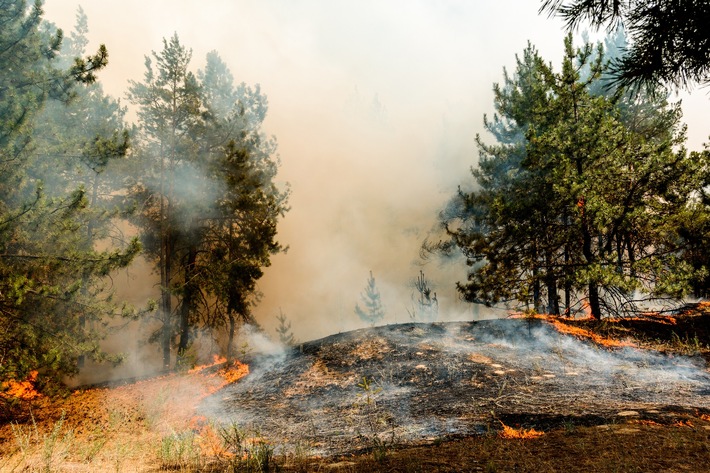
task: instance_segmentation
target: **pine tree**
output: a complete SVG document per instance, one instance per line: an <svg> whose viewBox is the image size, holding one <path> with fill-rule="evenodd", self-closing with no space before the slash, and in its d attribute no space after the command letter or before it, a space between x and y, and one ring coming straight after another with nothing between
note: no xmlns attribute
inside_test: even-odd
<svg viewBox="0 0 710 473"><path fill-rule="evenodd" d="M193 137L201 126L201 114L203 110L196 77L189 70L192 53L180 43L178 36L174 35L170 40L163 40L163 50L145 59L146 70L143 82L130 82L128 99L139 107L139 144L136 169L140 169L135 176L131 192L139 204L138 225L143 229L142 236L147 255L155 262L160 276L160 305L157 317L161 327L150 338L161 342L164 369L171 365L171 348L175 329L184 330L185 321L176 324L173 306L173 298L180 287L180 269L191 271L194 254L194 238L190 224L196 213L201 185L199 172L195 172L197 157L197 145ZM191 296L192 286L182 288ZM186 311L190 310L188 299Z"/></svg>
<svg viewBox="0 0 710 473"><path fill-rule="evenodd" d="M256 282L263 274L262 268L270 263L270 256L283 249L275 239L277 220L285 213L288 192L279 190L274 183L278 163L274 158L276 147L275 140L264 137L260 129L267 110L266 97L246 85L234 86L233 77L216 52L208 53L206 69L195 75L190 70L191 53L175 36L165 41L163 51L152 54L155 64L147 57L144 82L131 82L129 98L139 106L140 136L138 160L144 163L144 170L135 178L132 194L142 210L139 217L144 242L160 273L162 294L159 316L161 327L153 338L161 342L164 366L170 366L171 348L176 336L178 357L189 347L191 330L196 327L227 328L229 356L238 320L250 320L250 306L256 293ZM173 299L177 300L177 310L173 309Z"/></svg>
<svg viewBox="0 0 710 473"><path fill-rule="evenodd" d="M587 20L595 28L605 27L612 32L620 23L627 28L633 41L625 53L611 64L612 74L618 84L626 86L647 85L654 87L662 83L685 87L697 82L706 83L710 80L710 35L707 25L710 20L710 6L709 2L690 0L659 1L639 0L620 1L594 0L543 0L541 10L562 17L566 22L569 30L575 29Z"/></svg>
<svg viewBox="0 0 710 473"><path fill-rule="evenodd" d="M409 316L414 320L419 319L428 322L435 321L438 317L438 301L436 293L432 291L430 283L426 278L422 270L413 283L414 288L417 292L415 297L413 295L414 307Z"/></svg>
<svg viewBox="0 0 710 473"><path fill-rule="evenodd" d="M471 301L520 303L534 310L559 314L559 290L564 287L566 312L572 311L571 295L582 293L593 317L637 309L633 291L642 291L648 298L679 297L687 292L694 273L682 259L676 224L686 218L687 208L702 187L706 159L690 159L680 146L684 139L678 108L669 105L657 95L630 95L619 89L611 97L591 94L603 73L603 54L589 45L576 50L568 36L561 72L554 72L529 46L513 78L506 77L505 87L496 87L496 110L501 114L485 124L500 144L490 146L478 139L481 153L480 167L473 172L480 189L470 192L461 191L441 220L452 239L439 246L444 250L461 249L472 267L467 283L458 285L465 298ZM541 304L542 294L547 296L546 308Z"/></svg>
<svg viewBox="0 0 710 473"><path fill-rule="evenodd" d="M292 331L292 325L284 313L280 309L279 315L276 317L279 323L279 324L276 330L279 337L279 341L286 346L293 346L296 342L295 338Z"/></svg>
<svg viewBox="0 0 710 473"><path fill-rule="evenodd" d="M284 249L276 239L278 220L287 212L288 188L280 189L275 182L279 163L276 157L276 141L263 135L261 127L268 111L268 101L257 86L252 88L243 83L235 85L233 75L215 51L207 54L207 67L199 73L209 117L209 142L213 144L210 160L215 181L222 182L222 192L216 201L205 242L209 250L203 264L211 270L205 272L205 286L210 294L216 298L217 307L216 316L209 319L207 324L212 328L227 327L227 349L230 356L237 324L247 322L254 323L250 307L259 300L256 284L263 274L263 268L270 265L270 257Z"/></svg>
<svg viewBox="0 0 710 473"><path fill-rule="evenodd" d="M361 294L361 300L363 307L358 304L355 307L355 313L361 320L373 326L384 318L385 312L381 300L381 296L379 291L376 286L376 282L371 270L364 293Z"/></svg>
<svg viewBox="0 0 710 473"><path fill-rule="evenodd" d="M57 167L54 174L47 172L48 166L59 161L46 154L50 149L46 137L39 137L41 115L49 100L60 100L63 106L81 93L81 83L90 84L96 81L95 72L106 65L106 52L103 45L95 55L72 60L70 66L61 60L62 32L43 23L40 2L28 10L24 1L5 1L0 12L0 97L0 270L0 351L0 378L22 378L31 370L38 370L44 383L61 383L62 376L76 372L78 360L84 355L103 360L108 355L100 349L101 325L88 329L82 321L89 320L105 321L105 317L122 310L106 292L107 275L117 268L125 267L140 248L136 241L100 252L87 235L97 216L90 207L85 187L77 182L64 166ZM60 141L72 135L69 122L64 128L56 127ZM84 156L95 155L87 149L72 153ZM82 120L83 110L75 110L77 120ZM116 149L120 155L126 149Z"/></svg>

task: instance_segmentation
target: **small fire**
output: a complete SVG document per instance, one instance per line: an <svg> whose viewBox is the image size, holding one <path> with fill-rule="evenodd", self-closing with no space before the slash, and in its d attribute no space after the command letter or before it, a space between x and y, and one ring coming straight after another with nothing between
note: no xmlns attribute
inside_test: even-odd
<svg viewBox="0 0 710 473"><path fill-rule="evenodd" d="M227 359L216 354L213 357L213 362L208 364L200 365L193 368L188 371L190 373L197 373L207 368L213 367L225 363Z"/></svg>
<svg viewBox="0 0 710 473"><path fill-rule="evenodd" d="M199 397L201 399L216 392L229 384L233 383L250 373L249 372L249 366L236 360L228 364L226 359L222 357L215 357L213 363L208 365L198 366L188 372L193 375L197 374L209 381L205 385L205 389L203 395ZM205 368L217 366L218 365L225 365L215 372L206 374L202 373Z"/></svg>
<svg viewBox="0 0 710 473"><path fill-rule="evenodd" d="M660 426L661 424L652 420L644 419L637 419L639 420L635 420L631 421L632 423L641 425L652 426Z"/></svg>
<svg viewBox="0 0 710 473"><path fill-rule="evenodd" d="M658 312L645 312L639 315L644 318L650 319L661 324L668 325L677 325L677 318L672 316L656 313Z"/></svg>
<svg viewBox="0 0 710 473"><path fill-rule="evenodd" d="M249 366L236 360L228 365L226 358L218 355L213 355L213 363L196 366L187 372L192 375L197 374L202 374L205 378L218 381L216 383L212 382L206 392L204 397L217 391L227 385L235 382L249 373ZM214 367L224 365L220 369L213 373L203 374L202 373L205 369Z"/></svg>
<svg viewBox="0 0 710 473"><path fill-rule="evenodd" d="M583 300L585 301L582 301L582 311L584 315L585 318L592 318L592 313L591 306L587 300Z"/></svg>
<svg viewBox="0 0 710 473"><path fill-rule="evenodd" d="M230 384L235 382L241 378L249 374L249 366L240 362L235 361L233 365L222 370L220 374L225 381L225 385Z"/></svg>
<svg viewBox="0 0 710 473"><path fill-rule="evenodd" d="M690 427L690 428L694 427L693 423L689 420L680 420L673 424L673 425L677 427Z"/></svg>
<svg viewBox="0 0 710 473"><path fill-rule="evenodd" d="M544 432L538 431L534 429L526 429L518 428L518 429L505 425L502 421L498 421L502 424L503 429L499 434L501 438L512 439L532 439L540 437L544 435Z"/></svg>
<svg viewBox="0 0 710 473"><path fill-rule="evenodd" d="M31 371L27 378L22 381L11 380L0 384L0 396L9 399L31 400L40 397L41 395L35 388L34 384L36 380L38 373L37 371Z"/></svg>
<svg viewBox="0 0 710 473"><path fill-rule="evenodd" d="M223 440L213 424L206 417L197 415L192 417L189 423L190 429L198 435L197 443L202 453L209 456L216 457L227 458L234 455L225 448Z"/></svg>

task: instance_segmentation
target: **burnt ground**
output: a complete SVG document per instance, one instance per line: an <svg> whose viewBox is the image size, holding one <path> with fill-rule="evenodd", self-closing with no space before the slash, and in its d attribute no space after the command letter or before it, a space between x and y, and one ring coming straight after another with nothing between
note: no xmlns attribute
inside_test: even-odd
<svg viewBox="0 0 710 473"><path fill-rule="evenodd" d="M619 421L671 425L688 412L704 417L710 410L710 376L704 359L629 347L610 347L562 333L546 321L535 319L508 319L491 321L394 325L358 330L302 344L280 357L256 358L250 363L251 374L202 402L200 412L225 424L236 423L268 434L271 441L287 450L306 445L311 454L327 456L368 451L383 447L423 445L500 430L503 425L547 431L568 427L602 426Z"/></svg>
<svg viewBox="0 0 710 473"><path fill-rule="evenodd" d="M78 388L63 395L47 396L30 390L31 397L0 400L0 471L135 472L181 471L190 472L255 471L310 472L509 472L710 472L710 413L709 408L710 304L702 303L678 315L646 314L638 318L597 321L538 318L464 323L394 325L361 330L309 342L277 357L251 356L248 377L245 364L218 360L186 372L176 372L141 380L127 380L109 385ZM253 463L271 453L268 463Z"/></svg>

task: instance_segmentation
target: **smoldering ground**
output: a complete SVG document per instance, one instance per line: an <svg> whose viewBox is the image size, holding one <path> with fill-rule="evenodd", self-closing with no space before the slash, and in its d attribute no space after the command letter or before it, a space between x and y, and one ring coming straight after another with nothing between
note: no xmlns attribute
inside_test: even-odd
<svg viewBox="0 0 710 473"><path fill-rule="evenodd" d="M538 320L505 319L465 323L405 324L363 329L299 345L283 359L257 358L251 365L251 374L203 402L201 411L227 424L233 423L267 433L286 449L293 438L309 444L315 453L327 454L373 447L373 441L415 443L441 437L480 433L500 427L500 419L518 418L538 428L561 427L566 421L578 424L610 423L617 415L662 416L669 408L709 410L710 375L703 361L681 356L673 357L634 348L611 349L558 332L548 323Z"/></svg>

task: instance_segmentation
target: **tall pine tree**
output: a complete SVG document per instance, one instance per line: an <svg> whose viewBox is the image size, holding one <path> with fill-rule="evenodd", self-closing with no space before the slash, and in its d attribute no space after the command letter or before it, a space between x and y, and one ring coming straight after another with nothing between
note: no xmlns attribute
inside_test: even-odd
<svg viewBox="0 0 710 473"><path fill-rule="evenodd" d="M142 171L135 178L132 193L140 209L138 222L147 248L161 276L160 327L154 338L161 341L164 367L170 366L172 345L177 345L178 359L188 350L192 329L200 327L211 329L227 327L230 348L238 320L250 320L249 306L256 291L256 282L263 274L261 268L269 264L271 255L282 249L275 238L277 221L285 212L288 193L277 188L274 182L278 165L275 155L275 141L264 136L260 129L267 110L266 98L258 91L243 84L235 86L231 73L215 51L207 55L207 68L196 75L190 71L191 52L180 43L175 34L170 40L165 40L163 50L146 59L146 72L143 82L131 82L129 99L139 106L139 144L136 159L143 164Z"/></svg>
<svg viewBox="0 0 710 473"><path fill-rule="evenodd" d="M28 8L24 1L5 1L0 11L0 128L0 324L0 378L22 378L32 369L40 372L39 381L58 382L63 375L74 373L82 355L102 360L106 355L100 348L100 326L87 329L84 320L100 320L120 310L103 289L106 276L115 269L126 266L140 248L135 241L101 252L87 236L97 219L90 206L86 188L66 172L68 167L58 166L55 173L47 172L51 162L57 163L55 147L50 151L49 140L38 135L47 128L36 123L49 101L59 101L64 106L81 93L82 84L94 84L96 71L106 65L106 52L102 45L96 55L75 58L68 63L61 60L62 32L43 23L40 1ZM73 135L72 122L56 127L58 142ZM85 119L83 110L75 110L77 120ZM83 150L74 148L72 155L86 155ZM123 148L114 150L118 154L125 152Z"/></svg>

